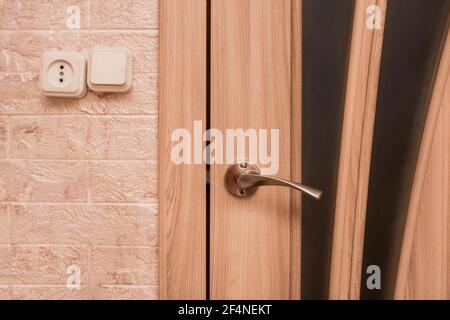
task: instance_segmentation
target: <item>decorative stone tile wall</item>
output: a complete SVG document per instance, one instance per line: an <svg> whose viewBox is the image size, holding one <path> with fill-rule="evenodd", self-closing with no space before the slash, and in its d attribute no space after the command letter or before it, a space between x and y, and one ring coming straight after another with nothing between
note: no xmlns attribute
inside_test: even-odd
<svg viewBox="0 0 450 320"><path fill-rule="evenodd" d="M157 174L157 120L158 0L0 0L0 276L0 299L158 299ZM134 90L127 94L96 94L91 92L83 99L50 99L41 95L38 86L39 64L42 52L50 49L69 50L86 50L96 45L121 46L129 48L134 56ZM78 9L80 13L79 23L73 24L73 15ZM76 287L78 274L81 278L80 286Z"/></svg>

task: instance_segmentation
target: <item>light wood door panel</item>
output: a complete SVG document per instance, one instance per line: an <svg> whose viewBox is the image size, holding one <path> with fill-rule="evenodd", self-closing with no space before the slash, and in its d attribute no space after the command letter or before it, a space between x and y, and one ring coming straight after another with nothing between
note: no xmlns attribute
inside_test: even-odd
<svg viewBox="0 0 450 320"><path fill-rule="evenodd" d="M280 129L280 163L278 175L290 179L291 157L291 26L291 0L228 0L212 2L211 30L212 56L211 126L225 132L226 129ZM291 229L290 190L283 188L261 188L253 197L246 199L237 199L228 194L223 185L224 175L227 165L211 165L211 264L210 268L211 284L211 299L290 299L290 287L292 279L299 279L291 275Z"/></svg>

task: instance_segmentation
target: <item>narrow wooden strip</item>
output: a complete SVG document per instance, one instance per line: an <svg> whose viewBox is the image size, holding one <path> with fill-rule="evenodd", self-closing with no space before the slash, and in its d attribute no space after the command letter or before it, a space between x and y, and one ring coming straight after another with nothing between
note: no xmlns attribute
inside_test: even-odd
<svg viewBox="0 0 450 320"><path fill-rule="evenodd" d="M301 181L301 108L301 97L302 87L301 83L302 61L301 55L302 33L302 0L292 0L292 10L291 61L292 67L291 94L292 98L291 105L291 180L296 181ZM291 191L291 236L290 245L291 249L290 292L290 299L295 300L300 299L301 285L301 195L296 191Z"/></svg>
<svg viewBox="0 0 450 320"><path fill-rule="evenodd" d="M335 215L330 278L330 299L359 299L359 293L365 222L365 212L370 169L371 151L378 85L386 8L386 0L356 0L352 36L343 125ZM381 10L381 29L368 29L367 24L367 8L376 4Z"/></svg>
<svg viewBox="0 0 450 320"><path fill-rule="evenodd" d="M415 233L416 229L421 197L427 166L428 159L432 144L437 121L439 114L444 102L445 92L450 90L447 85L450 69L450 33L447 31L445 43L440 62L428 111L428 114L423 135L417 163L405 225L399 263L397 273L394 297L396 299L404 299L406 296L406 289L408 276Z"/></svg>
<svg viewBox="0 0 450 320"><path fill-rule="evenodd" d="M371 52L370 73L367 90L367 108L365 112L362 136L362 140L360 158L360 166L358 188L358 195L356 203L355 218L355 227L353 237L353 243L352 266L350 280L350 299L359 299L360 295L360 290L364 242L365 225L368 190L370 171L371 154L376 110L376 100L378 95L379 77L384 36L384 28L388 0L378 0L377 3L381 10L381 30L376 30L373 39L372 48Z"/></svg>
<svg viewBox="0 0 450 320"><path fill-rule="evenodd" d="M206 165L176 164L171 161L171 149L173 145L171 138L173 130L184 128L193 133L193 121L201 121L206 125L206 63L207 17L206 0L165 0L160 2L159 80L159 195L160 283L160 299L206 299Z"/></svg>

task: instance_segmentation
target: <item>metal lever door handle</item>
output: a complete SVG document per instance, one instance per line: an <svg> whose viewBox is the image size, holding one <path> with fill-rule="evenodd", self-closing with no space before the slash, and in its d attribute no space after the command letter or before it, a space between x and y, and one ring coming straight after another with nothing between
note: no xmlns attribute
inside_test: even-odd
<svg viewBox="0 0 450 320"><path fill-rule="evenodd" d="M225 174L225 184L228 191L233 195L239 197L247 197L255 193L260 186L279 186L292 188L301 192L317 200L320 200L322 196L322 191L316 189L299 183L286 180L274 177L261 175L259 169L255 166L245 161L242 161L229 166Z"/></svg>

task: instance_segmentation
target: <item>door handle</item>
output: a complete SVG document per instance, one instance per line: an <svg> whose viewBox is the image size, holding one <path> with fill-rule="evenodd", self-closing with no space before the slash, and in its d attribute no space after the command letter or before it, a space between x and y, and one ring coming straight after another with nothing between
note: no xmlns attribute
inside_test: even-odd
<svg viewBox="0 0 450 320"><path fill-rule="evenodd" d="M322 191L316 189L296 182L291 181L270 176L265 176L261 174L257 166L251 164L246 161L241 161L229 166L225 174L225 185L229 193L237 197L248 197L255 193L260 186L275 186L288 187L299 191L317 200L320 200L322 196Z"/></svg>

